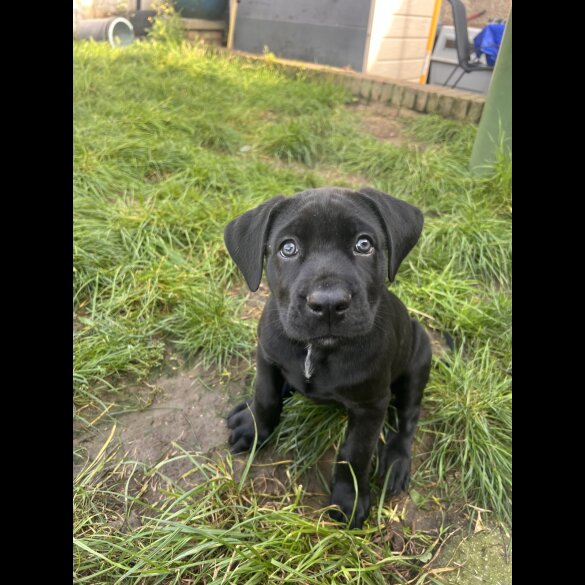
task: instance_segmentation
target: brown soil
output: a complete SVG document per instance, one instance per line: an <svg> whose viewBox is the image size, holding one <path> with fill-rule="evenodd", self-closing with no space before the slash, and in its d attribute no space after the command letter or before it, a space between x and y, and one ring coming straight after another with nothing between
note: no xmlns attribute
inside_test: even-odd
<svg viewBox="0 0 585 585"><path fill-rule="evenodd" d="M348 105L348 108L357 113L362 130L381 140L389 142L398 146L409 143L413 143L412 138L405 135L404 130L404 118L415 118L422 115L411 110L407 110L390 106L377 102L372 102L368 103L359 101Z"/></svg>
<svg viewBox="0 0 585 585"><path fill-rule="evenodd" d="M167 458L174 449L173 442L188 450L204 454L227 443L228 432L225 418L230 409L244 394L246 383L246 363L238 363L230 374L219 375L198 365L189 369L177 371L175 375L163 375L151 384L127 387L124 391L133 397L134 408L115 416L116 429L112 444L125 459L130 459L153 465ZM74 469L74 476L87 461L93 460L105 442L115 422L110 415L88 428L76 428L74 435L74 448L77 454ZM135 405L147 403L143 408Z"/></svg>

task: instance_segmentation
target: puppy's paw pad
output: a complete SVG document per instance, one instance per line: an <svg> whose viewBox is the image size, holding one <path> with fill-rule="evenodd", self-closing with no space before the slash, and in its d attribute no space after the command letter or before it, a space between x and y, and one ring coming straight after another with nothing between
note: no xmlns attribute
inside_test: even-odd
<svg viewBox="0 0 585 585"><path fill-rule="evenodd" d="M258 429L248 403L244 402L235 407L230 413L227 418L227 425L231 432L228 440L232 453L242 453L248 451L253 447L257 431L258 433L257 447L260 447L267 439L270 433L261 428Z"/></svg>
<svg viewBox="0 0 585 585"><path fill-rule="evenodd" d="M329 515L331 519L342 524L349 529L361 529L368 514L362 507L358 506L352 519L350 524L348 526L348 519L352 517L351 515L353 510L347 513L337 509L329 510Z"/></svg>
<svg viewBox="0 0 585 585"><path fill-rule="evenodd" d="M358 496L356 503L353 489L349 490L342 489L338 490L334 487L331 500L331 504L338 507L330 510L329 514L332 519L345 525L350 529L360 529L368 515L370 507L370 500L369 495Z"/></svg>
<svg viewBox="0 0 585 585"><path fill-rule="evenodd" d="M348 519L344 513L339 509L332 509L328 511L328 513L331 519L337 522L342 523L347 523Z"/></svg>
<svg viewBox="0 0 585 585"><path fill-rule="evenodd" d="M247 409L249 405L248 401L239 404L233 408L227 416L226 418L228 422L228 427L231 419L232 420L239 413Z"/></svg>

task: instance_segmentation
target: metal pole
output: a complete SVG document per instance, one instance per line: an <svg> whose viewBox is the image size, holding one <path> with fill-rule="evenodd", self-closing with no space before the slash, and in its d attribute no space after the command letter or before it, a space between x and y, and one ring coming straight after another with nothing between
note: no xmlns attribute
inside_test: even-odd
<svg viewBox="0 0 585 585"><path fill-rule="evenodd" d="M471 156L470 167L473 174L484 174L489 173L495 161L501 143L504 147L504 151L509 155L512 145L512 9L510 12L485 103Z"/></svg>

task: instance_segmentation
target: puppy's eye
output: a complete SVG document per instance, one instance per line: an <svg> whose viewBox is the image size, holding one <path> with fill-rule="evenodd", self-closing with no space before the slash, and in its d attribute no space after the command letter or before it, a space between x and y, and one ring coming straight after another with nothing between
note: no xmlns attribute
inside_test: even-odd
<svg viewBox="0 0 585 585"><path fill-rule="evenodd" d="M373 245L370 239L364 236L357 239L355 246L355 251L360 254L369 254L373 252Z"/></svg>
<svg viewBox="0 0 585 585"><path fill-rule="evenodd" d="M283 242L280 248L280 252L281 256L286 257L292 257L298 254L298 248L296 244L293 240L287 240Z"/></svg>

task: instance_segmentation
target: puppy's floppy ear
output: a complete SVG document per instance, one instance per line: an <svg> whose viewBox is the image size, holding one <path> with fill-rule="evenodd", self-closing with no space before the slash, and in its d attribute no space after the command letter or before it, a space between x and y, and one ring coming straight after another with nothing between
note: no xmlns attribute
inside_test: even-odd
<svg viewBox="0 0 585 585"><path fill-rule="evenodd" d="M358 192L366 197L370 205L378 215L384 227L387 241L389 261L388 274L389 280L393 281L401 263L417 242L422 231L423 223L423 216L420 210L409 204L380 191L365 187Z"/></svg>
<svg viewBox="0 0 585 585"><path fill-rule="evenodd" d="M254 292L258 289L262 275L265 245L271 222L275 216L276 210L281 202L286 199L283 195L277 195L259 206L237 217L228 224L224 231L224 240L229 253L244 276L250 290Z"/></svg>

